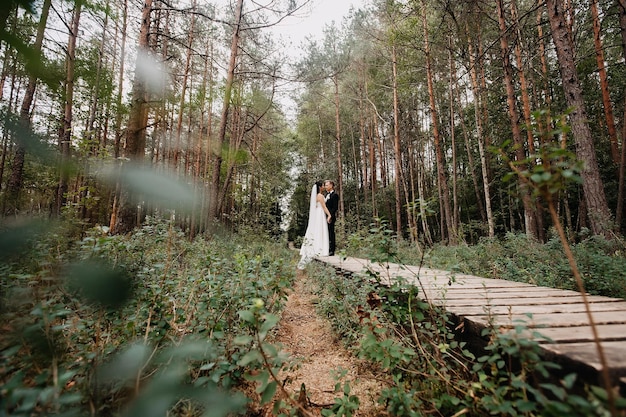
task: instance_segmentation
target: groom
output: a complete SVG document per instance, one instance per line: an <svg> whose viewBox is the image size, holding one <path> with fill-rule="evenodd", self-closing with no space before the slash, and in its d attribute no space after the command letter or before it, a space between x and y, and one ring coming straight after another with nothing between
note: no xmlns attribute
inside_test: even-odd
<svg viewBox="0 0 626 417"><path fill-rule="evenodd" d="M328 209L331 215L331 219L328 224L329 236L329 256L333 256L335 251L336 246L335 241L335 232L336 214L338 209L339 203L339 195L335 192L334 187L335 186L334 182L330 180L325 180L324 187L326 191L325 202Z"/></svg>

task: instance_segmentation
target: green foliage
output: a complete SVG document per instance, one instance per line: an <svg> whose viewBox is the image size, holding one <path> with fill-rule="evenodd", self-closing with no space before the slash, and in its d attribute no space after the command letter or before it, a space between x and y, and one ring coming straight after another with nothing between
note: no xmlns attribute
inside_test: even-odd
<svg viewBox="0 0 626 417"><path fill-rule="evenodd" d="M211 240L197 239L191 242L169 222L151 218L144 227L127 236L108 236L100 229L91 230L82 240L67 244L62 229L51 229L37 235L37 242L27 256L2 258L2 322L6 324L0 337L3 369L1 410L4 415L86 414L90 408L100 415L225 415L242 410L247 400L238 392L250 381L258 383L256 391L263 402L272 397L277 385L270 376L286 363L287 357L265 339L276 324L293 276L290 251L265 242L256 242L248 236L244 241L234 236L216 236Z"/></svg>
<svg viewBox="0 0 626 417"><path fill-rule="evenodd" d="M379 403L384 404L388 413L395 416L449 415L580 416L608 416L607 396L603 389L593 386L589 387L576 380L577 374L564 375L559 366L543 356L540 342L544 339L540 333L530 331L521 321L502 328L491 326L482 329L482 344L470 346L455 329L459 323L445 312L422 301L416 287L399 282L389 287L378 285L384 278L373 272L360 276L340 277L320 268L312 274L318 280L317 288L320 314L328 317L347 343L354 348L355 354L370 361L380 374L386 376L389 385L380 392ZM356 239L362 252L378 253L389 231L379 230L366 239ZM537 264L541 263L534 259L536 248L520 235L510 235L506 243L526 248L522 255ZM495 252L494 259L509 251L494 241L484 241L481 254ZM618 399L618 408L625 409L624 399ZM376 294L382 302L372 303L372 294ZM457 257L451 261L460 266ZM480 259L475 253L471 259ZM333 415L329 410L326 415Z"/></svg>
<svg viewBox="0 0 626 417"><path fill-rule="evenodd" d="M346 375L348 371L340 369L337 372L335 376L336 383L334 389L335 393L340 392L344 395L335 399L333 406L329 409L323 409L320 415L328 417L334 416L341 417L341 416L348 417L352 417L359 407L360 403L359 399L356 395L351 395L351 388L348 381L342 381Z"/></svg>
<svg viewBox="0 0 626 417"><path fill-rule="evenodd" d="M432 248L425 256L425 264L429 267L455 271L474 275L528 283L556 288L576 290L576 286L567 260L564 256L561 244L557 237L552 237L544 244L540 243L524 234L507 233L503 238L483 238L476 245L451 247L438 245ZM602 237L593 236L571 245L576 261L584 280L586 290L591 294L622 298L626 298L626 289L624 282L626 267L626 258L623 242L616 240L608 240ZM402 253L401 259L410 264L416 257Z"/></svg>

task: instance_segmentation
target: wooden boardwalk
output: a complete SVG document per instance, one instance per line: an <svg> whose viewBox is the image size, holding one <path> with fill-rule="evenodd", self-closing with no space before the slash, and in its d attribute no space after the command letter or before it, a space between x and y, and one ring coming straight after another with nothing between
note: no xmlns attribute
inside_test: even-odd
<svg viewBox="0 0 626 417"><path fill-rule="evenodd" d="M379 275L383 283L388 285L398 279L417 286L422 299L436 305L443 306L462 326L464 330L480 336L480 331L491 322L501 326L514 326L522 322L532 331L536 331L550 340L538 340L546 356L554 359L575 370L591 383L600 384L601 364L581 292L561 290L498 279L491 279L439 270L396 264L379 264L363 259L348 257L330 256L317 259L346 274L361 274L369 270ZM626 301L622 299L586 295L604 352L612 381L624 391L626 384Z"/></svg>

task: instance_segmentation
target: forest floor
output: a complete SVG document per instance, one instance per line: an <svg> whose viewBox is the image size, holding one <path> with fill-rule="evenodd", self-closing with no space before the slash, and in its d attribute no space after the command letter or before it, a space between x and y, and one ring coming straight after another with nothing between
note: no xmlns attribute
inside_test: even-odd
<svg viewBox="0 0 626 417"><path fill-rule="evenodd" d="M376 375L367 362L356 357L337 339L328 321L318 316L315 309L316 297L309 288L308 277L306 271L298 271L296 280L288 299L280 320L274 342L282 346L283 351L287 352L297 364L293 369L283 370L280 376L280 381L286 381L284 385L286 391L294 398L298 398L303 383L306 389L307 399L306 404L313 415L320 416L322 408L330 408L335 402L335 398L343 398L343 385L346 380L350 385L350 394L359 398L359 409L353 415L357 417L368 417L386 415L384 408L377 404L376 400L385 385L384 379ZM268 405L261 415L272 416L272 406ZM336 382L341 382L340 392L335 392Z"/></svg>

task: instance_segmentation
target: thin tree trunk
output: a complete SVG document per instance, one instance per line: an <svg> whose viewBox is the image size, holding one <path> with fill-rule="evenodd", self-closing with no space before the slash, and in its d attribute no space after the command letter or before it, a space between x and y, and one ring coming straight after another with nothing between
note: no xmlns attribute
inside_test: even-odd
<svg viewBox="0 0 626 417"><path fill-rule="evenodd" d="M214 73L212 64L209 64L209 79L208 83L209 87L207 116L206 127L206 144L204 166L203 176L207 176L211 169L210 165L211 151L213 147L212 141L213 111L213 96L214 92L213 85L213 75ZM205 60L212 63L213 55L213 45L211 41L207 46L207 52ZM210 198L210 194L205 188L203 191L204 197L202 200L202 212L205 213L205 204L210 203L207 199ZM205 226L202 231L209 229L209 224L213 219L213 217L203 216L203 223Z"/></svg>
<svg viewBox="0 0 626 417"><path fill-rule="evenodd" d="M488 163L487 157L485 151L485 141L483 132L482 113L482 92L478 80L478 72L476 66L481 60L477 61L474 57L474 51L472 47L472 42L469 36L470 32L466 26L468 48L468 52L470 67L470 78L474 99L474 112L478 147L481 164L481 169L485 206L485 211L487 219L488 229L488 236L492 238L495 236L495 222L491 205L491 194L489 186Z"/></svg>
<svg viewBox="0 0 626 417"><path fill-rule="evenodd" d="M610 213L598 167L592 135L587 119L586 109L574 60L575 55L571 36L565 17L561 2L557 0L546 0L550 25L555 46L567 105L571 108L570 118L573 136L575 140L577 158L584 163L582 175L584 195L588 212L588 217L592 232L597 235L612 236L613 226Z"/></svg>
<svg viewBox="0 0 626 417"><path fill-rule="evenodd" d="M479 182L475 171L476 165L474 155L474 151L471 144L471 140L467 125L465 121L464 117L460 117L460 121L463 134L463 140L468 162L470 175L472 179L473 186L479 213L483 223L487 221L486 213L482 194L481 194ZM467 105L468 101L466 96L462 102L459 91L458 80L454 87L455 95L455 101L463 104L462 108Z"/></svg>
<svg viewBox="0 0 626 417"><path fill-rule="evenodd" d="M442 217L445 221L448 241L451 245L456 245L458 237L457 232L452 217L449 192L445 167L445 162L438 124L438 115L435 102L435 97L433 77L431 63L430 48L429 44L425 2L421 0L424 40L424 51L426 59L426 65L427 79L434 144L436 155L438 179L438 185L441 191L442 205L443 206ZM446 237L442 235L442 241Z"/></svg>
<svg viewBox="0 0 626 417"><path fill-rule="evenodd" d="M515 149L516 160L520 163L526 159L525 147L520 128L517 122L518 118L518 114L516 102L516 93L514 88L513 75L513 69L510 62L509 51L509 45L507 39L507 32L503 4L503 0L496 0L497 11L500 30L500 42L504 73L504 79L507 95L507 105ZM530 191L525 183L519 179L518 183L523 204L525 232L529 236L537 238L535 210L531 200Z"/></svg>
<svg viewBox="0 0 626 417"><path fill-rule="evenodd" d="M139 72L139 61L136 65L135 75L132 87L130 113L126 133L126 141L125 154L132 162L143 162L145 154L146 129L148 113L148 98L144 75ZM130 202L126 191L118 184L116 188L116 197L110 223L112 233L126 233L132 230L138 223L138 217L137 210ZM152 4L152 0L145 0L143 7L138 43L138 60L145 58L149 51L150 31Z"/></svg>
<svg viewBox="0 0 626 417"><path fill-rule="evenodd" d="M530 155L536 154L532 125L531 112L531 108L528 84L525 73L525 67L522 55L524 48L517 8L517 0L511 0L511 14L515 30L516 41L514 50L519 74L523 113L526 130L526 144ZM542 211L540 203L537 198L534 199L532 210L534 224L531 225L534 226L533 235L543 242L545 238L541 213ZM535 158L530 158L529 165L535 166Z"/></svg>
<svg viewBox="0 0 626 417"><path fill-rule="evenodd" d="M126 46L127 18L128 20L127 5L127 0L123 0L122 17L122 26L119 32L121 37L121 43L119 55L120 57L120 66L118 72L116 106L115 131L115 136L113 150L113 155L116 160L120 155L120 146L122 134L121 124L122 122L122 104L125 67L125 58L124 60Z"/></svg>
<svg viewBox="0 0 626 417"><path fill-rule="evenodd" d="M623 111L622 126L621 151L619 169L619 185L617 201L616 218L616 225L621 228L624 212L624 200L626 168L626 103L625 101ZM618 0L618 7L622 48L622 53L626 58L626 0ZM626 86L624 92L626 97Z"/></svg>
<svg viewBox="0 0 626 417"><path fill-rule="evenodd" d="M452 157L452 198L453 202L452 219L455 229L457 229L459 225L459 210L458 197L457 182L458 170L457 163L456 140L455 117L455 112L454 99L455 101L454 87L456 80L456 70L452 53L453 41L451 37L449 37L448 57L450 69L449 96L450 104L449 108L450 114L450 133Z"/></svg>
<svg viewBox="0 0 626 417"><path fill-rule="evenodd" d="M7 189L7 198L16 208L19 196L23 183L23 174L25 159L25 148L19 141L16 145L16 152L13 161L11 174ZM28 81L24 94L20 110L20 122L24 129L30 129L31 125L30 113L34 98L37 83L37 79L34 75L30 75ZM33 46L33 52L37 54L41 54L42 45L51 4L51 0L45 0L42 6L35 42Z"/></svg>
<svg viewBox="0 0 626 417"><path fill-rule="evenodd" d="M522 42L523 41L519 24L517 5L517 0L511 0L511 16L515 30L516 41L514 49L520 84L520 90L522 101L523 114L526 130L527 142L528 150L531 155L535 154L534 138L532 130L531 109L530 100L528 90L528 83L526 79L522 54L523 47Z"/></svg>
<svg viewBox="0 0 626 417"><path fill-rule="evenodd" d="M213 169L210 188L209 215L210 220L217 219L218 213L218 198L220 186L220 176L223 158L222 155L226 133L230 103L238 53L238 48L240 35L243 4L243 0L237 0L231 45L229 65L225 85L223 103L221 116L218 134L214 150L213 161Z"/></svg>
<svg viewBox="0 0 626 417"><path fill-rule="evenodd" d="M541 23L542 19L542 7L537 8L536 22L538 33L539 49L539 53L541 64L542 81L541 86L544 98L546 114L545 125L542 125L541 120L539 122L541 137L547 136L547 132L551 129L552 121L550 110L552 102L552 95L549 88L549 76L548 67L545 50L545 46L543 28ZM540 3L543 3L543 0L536 0Z"/></svg>
<svg viewBox="0 0 626 417"><path fill-rule="evenodd" d="M333 75L335 107L335 129L336 133L335 137L336 141L337 163L337 180L339 192L339 215L342 219L344 215L344 201L342 156L341 135L340 112L339 89L339 81L337 73ZM339 222L340 228L343 222ZM343 235L342 229L339 235Z"/></svg>
<svg viewBox="0 0 626 417"><path fill-rule="evenodd" d="M73 100L75 76L75 64L76 58L75 56L82 2L77 2L73 13L68 42L66 64L65 101L65 106L62 130L59 142L61 154L60 179L58 186L56 204L56 215L61 214L61 209L65 204L69 178L69 165L72 138Z"/></svg>
<svg viewBox="0 0 626 417"><path fill-rule="evenodd" d="M591 11L593 27L595 52L598 69L598 73L605 117L610 143L611 156L614 163L618 164L620 160L620 153L618 147L617 134L612 104L609 92L607 73L604 62L604 56L600 30L600 25L597 0L591 0Z"/></svg>
<svg viewBox="0 0 626 417"><path fill-rule="evenodd" d="M98 108L100 101L99 93L101 80L104 53L104 49L106 42L106 37L108 26L108 13L106 13L102 30L102 35L98 51L98 61L96 67L96 77L92 94L90 98L91 102L88 118L86 125L85 138L91 152L93 156L98 153L99 143L97 140L97 136L94 134L96 117L98 112ZM106 9L108 9L109 1L107 1Z"/></svg>
<svg viewBox="0 0 626 417"><path fill-rule="evenodd" d="M401 170L401 156L399 132L399 117L397 83L397 60L395 44L392 47L392 80L393 102L394 151L395 171L395 175L396 179L395 184L395 203L396 225L396 230L397 238L401 240L403 238L402 227L402 205L400 187L400 182L402 181Z"/></svg>
<svg viewBox="0 0 626 417"><path fill-rule="evenodd" d="M194 37L195 16L192 12L191 17L190 28L188 32L188 41L186 51L186 57L185 66L183 72L183 77L180 96L179 109L176 128L176 142L174 152L174 159L173 164L175 170L178 170L178 166L182 145L181 140L183 116L185 107L185 100L187 88L187 83L191 67L192 48ZM191 7L195 10L196 6L196 0L194 0Z"/></svg>

